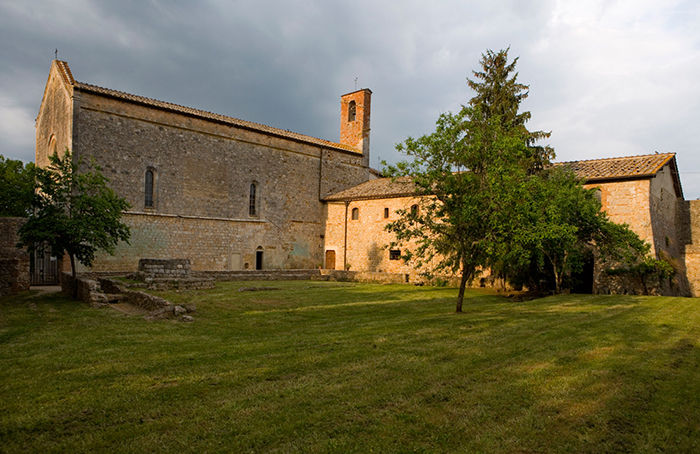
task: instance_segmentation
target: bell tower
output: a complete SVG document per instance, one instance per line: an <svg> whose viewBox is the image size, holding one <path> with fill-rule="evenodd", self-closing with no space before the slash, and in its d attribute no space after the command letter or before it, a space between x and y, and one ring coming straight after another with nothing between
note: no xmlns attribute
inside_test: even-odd
<svg viewBox="0 0 700 454"><path fill-rule="evenodd" d="M370 118L371 97L372 91L368 89L361 89L341 96L340 140L340 144L349 146L363 154L363 165L369 168Z"/></svg>

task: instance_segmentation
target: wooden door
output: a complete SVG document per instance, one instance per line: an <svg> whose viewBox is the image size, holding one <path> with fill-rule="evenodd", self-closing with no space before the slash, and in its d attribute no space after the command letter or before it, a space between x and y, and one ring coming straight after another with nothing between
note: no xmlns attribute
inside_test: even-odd
<svg viewBox="0 0 700 454"><path fill-rule="evenodd" d="M333 250L327 250L326 253L325 264L325 268L328 269L334 270L335 268L335 251Z"/></svg>

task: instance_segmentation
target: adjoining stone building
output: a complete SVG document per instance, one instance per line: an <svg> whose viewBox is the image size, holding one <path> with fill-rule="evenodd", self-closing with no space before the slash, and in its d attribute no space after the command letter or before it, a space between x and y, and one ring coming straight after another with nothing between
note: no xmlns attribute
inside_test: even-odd
<svg viewBox="0 0 700 454"><path fill-rule="evenodd" d="M123 218L133 231L130 244L119 244L115 257L99 253L92 271L135 271L141 258L189 258L193 272L249 269L309 269L321 266L331 269L402 274L415 277L415 270L402 263L400 250L388 248L393 238L384 229L400 209L417 209L419 204L408 181L384 179L369 167L371 90L363 89L341 96L340 139L337 143L208 112L78 82L65 62L53 61L36 124L36 164L45 167L51 153L71 149L75 158L98 164L114 190L132 205ZM613 221L627 223L643 238L651 243L655 254L670 260L678 271L675 282L659 290L667 294L700 294L700 250L695 244L700 236L700 202L684 201L674 153L565 163L592 187L599 187L602 204ZM617 292L622 290L595 269L593 292Z"/></svg>
<svg viewBox="0 0 700 454"><path fill-rule="evenodd" d="M323 262L325 219L324 197L370 179L369 144L371 90L363 89L341 96L341 140L336 143L229 117L78 82L74 78L67 63L55 60L52 65L36 123L36 164L45 167L50 154L68 149L85 164L92 162L99 166L114 190L132 205L123 217L133 233L129 244L119 244L115 256L99 254L92 269L103 271L134 271L140 258L189 258L193 270L228 270L264 268L314 268Z"/></svg>
<svg viewBox="0 0 700 454"><path fill-rule="evenodd" d="M656 291L664 294L687 295L700 293L700 250L692 243L700 232L700 201L684 201L674 153L650 155L569 162L557 164L569 166L579 177L585 179L587 188L598 188L603 208L614 222L629 224L633 230L652 245L652 253L670 261L678 273L672 284L666 283ZM395 219L397 210L419 209L419 200L412 196L413 186L406 179L397 179L393 184L389 178L369 181L327 197L328 210L325 239L326 247L326 268L377 271L405 274L417 280L416 270L399 259L402 249L386 247L391 243L392 235L384 230L385 225ZM593 293L616 293L633 290L639 292L636 282L624 282L625 288L621 288L620 278L611 278L601 273L600 266L589 269Z"/></svg>

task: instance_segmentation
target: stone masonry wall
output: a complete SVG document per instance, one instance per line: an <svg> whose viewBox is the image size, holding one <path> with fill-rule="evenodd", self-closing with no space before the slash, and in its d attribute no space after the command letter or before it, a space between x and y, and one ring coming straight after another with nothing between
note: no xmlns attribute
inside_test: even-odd
<svg viewBox="0 0 700 454"><path fill-rule="evenodd" d="M40 167L45 167L48 163L48 157L55 149L59 154L64 152L66 148L72 149L73 127L73 113L72 88L64 83L63 79L54 63L51 68L39 113L36 120L36 136L35 163Z"/></svg>
<svg viewBox="0 0 700 454"><path fill-rule="evenodd" d="M420 200L412 197L402 197L368 200L351 201L347 208L347 261L350 271L359 271L393 273L404 275L408 274L414 281L417 277L417 271L409 264L405 264L402 259L394 260L390 259L390 250L389 245L394 239L394 234L384 230L385 225L398 219L397 209L408 209L415 204L420 204ZM332 268L343 271L345 248L345 228L346 208L344 202L334 202L326 204L328 209L325 238L325 251L335 251L335 265L324 262L324 268ZM352 219L352 211L355 207L359 209L359 217L356 221ZM385 208L389 208L389 218L384 218Z"/></svg>
<svg viewBox="0 0 700 454"><path fill-rule="evenodd" d="M369 149L371 106L371 91L368 89L362 89L357 91L343 95L341 99L340 128L340 143L354 148L363 152L364 161L363 162L365 167L369 167ZM353 119L350 113L350 104L354 102L355 114Z"/></svg>
<svg viewBox="0 0 700 454"><path fill-rule="evenodd" d="M321 147L169 112L81 92L78 117L80 133L74 144L76 155L83 156L86 162L93 158L110 180L110 185L132 205L132 211L144 211L144 179L147 168L155 173L155 212L172 214L240 219L263 217L278 223L293 219L318 219L323 208L319 198L319 180L322 172L323 179L331 185L336 179L341 190L366 180L366 171L362 166L362 154L326 149L325 160L342 167L342 172L323 172L320 165ZM260 200L259 214L248 216L249 188L252 182L259 184Z"/></svg>
<svg viewBox="0 0 700 454"><path fill-rule="evenodd" d="M163 258L181 257L189 259L192 271L254 269L257 250L263 251L263 269L285 269L316 268L322 261L322 223L291 223L286 231L267 221L257 220L243 222L220 219L207 219L149 214L126 214L122 220L130 226L132 235L128 243L118 243L114 256L101 252L97 253L94 267L90 270L80 265L77 271L112 271L131 272L137 270L140 258Z"/></svg>
<svg viewBox="0 0 700 454"><path fill-rule="evenodd" d="M22 218L0 217L0 296L11 294L15 294L21 291L29 290L30 286L30 261L29 254L24 250L15 247L19 239L17 232L27 219Z"/></svg>
<svg viewBox="0 0 700 454"><path fill-rule="evenodd" d="M612 221L621 224L626 223L643 239L653 245L654 241L649 195L650 195L650 182L647 178L638 180L622 181L588 184L585 188L598 188L601 192L602 207ZM616 276L610 276L605 273L601 262L596 260L594 268L593 293L622 293L643 294L641 282Z"/></svg>
<svg viewBox="0 0 700 454"><path fill-rule="evenodd" d="M187 259L154 259L148 258L139 260L138 271L144 272L145 276L163 278L189 278L190 274L190 261Z"/></svg>
<svg viewBox="0 0 700 454"><path fill-rule="evenodd" d="M601 190L602 207L612 221L619 223L628 223L641 238L653 244L654 239L653 234L649 200L650 186L649 179L589 184L584 187L589 188L596 187Z"/></svg>
<svg viewBox="0 0 700 454"><path fill-rule="evenodd" d="M92 307L100 307L108 303L106 296L101 290L99 281L82 276L74 278L71 274L63 272L59 274L60 285L64 294L72 298L75 296L77 300L88 303Z"/></svg>
<svg viewBox="0 0 700 454"><path fill-rule="evenodd" d="M683 253L682 254L683 263L685 267L690 294L695 297L700 297L700 200L694 200L690 201L682 201L679 205L680 218L678 223L682 228Z"/></svg>
<svg viewBox="0 0 700 454"><path fill-rule="evenodd" d="M319 197L359 184L367 179L367 169L362 166L362 155L285 139L87 93L79 93L77 100L79 133L74 139L74 153L86 162L95 161L110 180L109 185L132 205L125 219L132 229L131 245L121 244L114 257L99 253L92 269L98 271L134 271L139 258L189 257L195 270L221 270L254 267L256 250L264 250L264 268L314 268L322 261L325 208ZM154 172L154 208L144 207L145 173L148 168ZM251 182L256 185L257 209L256 215L249 215Z"/></svg>
<svg viewBox="0 0 700 454"><path fill-rule="evenodd" d="M654 278L648 286L651 293L670 295L690 295L690 290L686 277L686 265L682 252L683 241L679 233L677 207L680 200L675 191L670 170L667 164L654 178L590 184L585 187L596 187L601 190L602 204L610 219L617 223L625 223L652 246L651 253L656 257L669 261L676 271L676 275L670 281L658 282ZM612 277L605 274L600 263L596 263L594 278L594 293L631 293L640 294L644 291L638 279L628 279L618 276Z"/></svg>

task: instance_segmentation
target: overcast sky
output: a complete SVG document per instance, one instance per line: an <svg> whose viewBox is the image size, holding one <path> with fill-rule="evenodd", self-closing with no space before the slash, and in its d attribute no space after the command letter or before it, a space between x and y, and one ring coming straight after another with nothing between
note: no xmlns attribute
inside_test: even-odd
<svg viewBox="0 0 700 454"><path fill-rule="evenodd" d="M193 1L181 0L0 0L0 154L10 158L34 161L34 123L56 47L59 59L67 62L78 81L257 122L337 142L339 137L340 95L361 87L372 89L371 165L378 168L378 158L392 163L404 158L394 150L397 142L431 132L439 113L459 110L473 95L465 83L484 51L510 47L510 57L518 57L519 81L530 86L530 96L522 106L533 113L529 128L553 131L548 143L555 148L558 162L676 151L686 199L700 198L700 1L640 0L601 1L591 0L370 1L296 0Z"/></svg>

